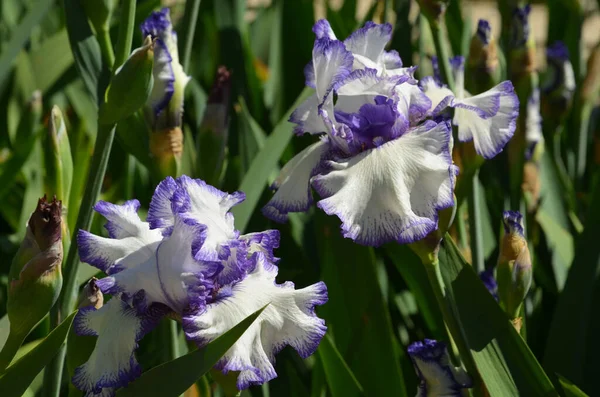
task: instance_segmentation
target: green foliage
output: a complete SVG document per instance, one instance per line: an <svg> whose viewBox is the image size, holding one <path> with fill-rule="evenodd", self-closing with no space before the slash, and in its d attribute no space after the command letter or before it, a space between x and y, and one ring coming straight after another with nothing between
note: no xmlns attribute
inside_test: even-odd
<svg viewBox="0 0 600 397"><path fill-rule="evenodd" d="M586 66L582 26L589 16L579 3L551 0L537 5L549 9L548 44L562 39L568 47L577 85L572 102L556 122L543 122L545 146L528 164L533 180L522 177L523 157L510 157L526 147L509 148L492 160L455 158L462 167L455 190L460 207L439 253L444 308L440 306L425 267L408 245L388 244L379 248L362 247L341 236L338 220L315 208L304 214L291 214L288 224L272 224L259 211L271 196L269 188L283 165L312 142L314 137L294 137L290 115L314 90L305 87L304 67L311 59L315 15L326 16L340 40L369 20L393 22L393 35L388 50L398 50L406 67L416 63L419 79L432 73L431 57L439 54L469 56L472 33L478 21L472 20L464 2L449 1L444 17L431 26L424 16L413 17L415 3L405 0L376 1L366 10L361 1L350 0L316 9L313 0L274 0L258 7L244 0L189 0L169 3L183 67L192 80L186 85L182 126L184 136L180 172L205 180L225 191L244 191L247 199L233 209L237 230L251 232L275 228L281 232L281 245L275 252L280 259L280 278L304 286L322 279L328 286L329 302L316 310L329 329L314 357L303 360L286 348L276 358L277 379L243 392L241 396L353 396L414 395L419 382L406 351L410 343L427 338L448 341L445 313L457 321L459 333L453 335L469 352L449 350L458 363L474 362L476 387L466 393L476 396L573 396L598 395L597 369L600 365L600 322L594 312L600 303L599 263L600 183L598 148L600 114L597 110L600 55ZM68 377L60 374L66 350L62 347L74 315L59 324L58 319L72 311L79 287L93 276L105 276L95 268L79 262L75 245L62 263L65 280L57 308L27 336L9 337L10 325L6 314L10 264L25 234L25 225L40 196L56 194L63 200L65 233L73 236L79 227L103 236L102 221L93 218L91 205L99 199L115 202L138 198L144 212L160 178L149 150L150 132L142 108L151 89L152 60L146 56L140 69L125 61L133 49L144 45L138 25L164 2L156 0L97 1L2 0L0 8L0 258L0 346L15 345L11 354L40 343L0 375L0 395L23 395L81 395L68 386ZM144 374L117 395L180 395L189 388L213 396L227 395L232 379L208 371L258 315L258 311L205 348L192 351L181 333L157 329L141 342L137 354ZM497 267L504 209L525 212L525 231L533 267L533 283L518 314L523 322L519 333L477 276L478 271ZM503 26L491 26L497 38L498 74L513 78L521 96L521 129L524 124L528 91L543 86L548 73L541 66L524 77L515 72L518 57L510 43L511 1L498 2ZM216 108L209 101L218 67L225 66L232 77L228 98L219 103L226 116L219 125L210 124ZM522 183L539 183L539 189L523 192ZM450 66L442 59L442 73L452 81ZM455 154L463 154L464 144L454 139ZM70 372L83 361L79 357L68 364ZM87 337L84 357L95 339ZM66 345L78 349L73 334ZM48 382L40 386L43 368ZM175 359L167 350L185 354ZM60 122L52 108L62 111Z"/></svg>

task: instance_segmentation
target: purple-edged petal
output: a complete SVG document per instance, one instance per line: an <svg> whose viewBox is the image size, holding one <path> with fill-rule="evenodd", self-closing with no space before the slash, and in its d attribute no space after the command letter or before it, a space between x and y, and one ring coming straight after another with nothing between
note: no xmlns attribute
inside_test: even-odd
<svg viewBox="0 0 600 397"><path fill-rule="evenodd" d="M180 114L183 107L183 92L190 79L183 70L183 68L179 62L177 40L177 34L173 31L168 7L152 13L142 24L141 29L144 36L150 35L155 40L153 73L154 81L152 92L148 99L148 104L153 110L155 117L162 113L168 106L171 114ZM180 117L175 117L176 121Z"/></svg>
<svg viewBox="0 0 600 397"><path fill-rule="evenodd" d="M122 205L118 205L110 203L104 201L100 201L94 206L94 210L103 216L107 221L105 227L108 232L110 238L120 238L136 236L146 229L147 225L141 221L137 213L140 207L139 200L129 200Z"/></svg>
<svg viewBox="0 0 600 397"><path fill-rule="evenodd" d="M472 387L472 381L466 372L460 368L454 367L450 360L445 343L426 339L422 342L415 342L408 346L408 352L420 381L417 396L428 397L462 397L462 389Z"/></svg>
<svg viewBox="0 0 600 397"><path fill-rule="evenodd" d="M187 338L202 346L219 337L252 313L268 304L262 313L220 360L215 367L226 373L230 371L240 371L237 381L238 389L244 389L254 384L261 384L277 377L273 364L277 352L287 345L291 346L304 358L310 356L316 349L326 330L325 322L314 314L314 306L324 304L327 300L327 290L325 284L321 282L296 291L292 283L275 284L275 278L278 270L276 266L268 262L263 254L259 254L255 268L240 282L232 286L222 298L207 306L205 311L183 316L183 327Z"/></svg>
<svg viewBox="0 0 600 397"><path fill-rule="evenodd" d="M92 306L80 309L75 318L73 325L76 333L80 335L98 335L95 347L87 362L75 369L72 381L77 388L91 394L98 393L111 393L103 388L114 388L123 387L140 375L142 371L134 355L139 340L157 324L160 319L167 311L161 307L153 307L143 314L139 314L131 307L117 297L113 297L110 301L101 308L97 310Z"/></svg>
<svg viewBox="0 0 600 397"><path fill-rule="evenodd" d="M199 262L194 257L206 238L206 226L191 218L176 214L175 223L172 234L161 243L156 252L158 279L160 289L164 292L168 306L180 313L188 304L188 294L186 289L181 287L185 284L182 279L183 275L191 273L195 274L202 273L211 276L219 270L221 266L212 262Z"/></svg>
<svg viewBox="0 0 600 397"><path fill-rule="evenodd" d="M183 175L176 180L181 187L176 193L173 199L182 202L178 205L185 216L193 219L206 227L205 233L201 247L197 250L196 259L209 260L218 260L218 249L219 245L237 237L239 233L235 232L233 215L229 212L231 208L244 200L246 196L240 192L229 194L207 184L199 179L193 179Z"/></svg>
<svg viewBox="0 0 600 397"><path fill-rule="evenodd" d="M515 234L521 237L525 237L524 236L523 215L518 211L503 211L503 220L504 230L506 234Z"/></svg>
<svg viewBox="0 0 600 397"><path fill-rule="evenodd" d="M315 78L315 87L317 96L321 102L337 82L347 76L352 71L353 58L352 54L347 50L342 42L323 38L315 41L313 52L313 63Z"/></svg>
<svg viewBox="0 0 600 397"><path fill-rule="evenodd" d="M108 274L116 272L123 268L133 266L144 261L153 254L153 250L163 237L159 229L151 230L148 223L141 221L135 212L139 204L135 199L121 206L100 201L95 207L96 211L102 214L108 219L107 228L115 238L106 238L94 235L81 229L77 235L79 254L82 261L94 266Z"/></svg>
<svg viewBox="0 0 600 397"><path fill-rule="evenodd" d="M437 82L435 78L431 76L427 76L419 81L419 83L424 92L431 101L430 113L434 117L443 111L452 104L455 96L451 90Z"/></svg>
<svg viewBox="0 0 600 397"><path fill-rule="evenodd" d="M463 142L473 140L476 152L488 160L498 154L512 137L516 128L516 120L518 116L519 102L511 81L506 81L481 94L460 100L455 99L454 103L455 109L454 124L458 126L458 139Z"/></svg>
<svg viewBox="0 0 600 397"><path fill-rule="evenodd" d="M423 92L417 84L411 81L407 81L395 87L396 94L405 101L399 101L400 110L402 114L408 115L411 125L415 125L427 116L432 106L430 98Z"/></svg>
<svg viewBox="0 0 600 397"><path fill-rule="evenodd" d="M402 60L399 54L396 50L393 50L389 51L385 51L382 55L381 60L384 65L386 69L397 69L402 68L403 64Z"/></svg>
<svg viewBox="0 0 600 397"><path fill-rule="evenodd" d="M322 139L306 148L287 163L282 169L278 177L271 187L278 190L263 209L263 214L273 220L281 222L286 221L288 212L300 212L307 211L313 203L312 194L310 184L310 179L315 173L323 157L329 149L329 145Z"/></svg>
<svg viewBox="0 0 600 397"><path fill-rule="evenodd" d="M331 27L329 23L326 19L319 19L313 26L312 30L315 34L317 39L326 38L333 40L337 40L337 38Z"/></svg>
<svg viewBox="0 0 600 397"><path fill-rule="evenodd" d="M280 235L279 231L275 229L273 229L260 232L250 233L239 236L240 240L246 241L248 246L248 254L251 255L257 252L263 253L269 262L275 263L279 261L279 259L275 257L273 251L279 247L280 239Z"/></svg>
<svg viewBox="0 0 600 397"><path fill-rule="evenodd" d="M363 56L373 61L378 62L383 56L385 46L391 38L392 31L392 27L389 23L381 24L376 24L370 21L368 21L365 26L353 32L344 42L346 49L356 55Z"/></svg>
<svg viewBox="0 0 600 397"><path fill-rule="evenodd" d="M168 177L160 182L156 188L151 200L148 212L147 221L152 229L161 228L170 229L174 224L174 216L172 208L172 199L175 192L179 186L172 177Z"/></svg>
<svg viewBox="0 0 600 397"><path fill-rule="evenodd" d="M314 94L308 98L294 110L289 119L290 122L296 124L294 128L294 132L299 135L306 133L313 134L318 134L325 133L327 130L323 120L319 114L318 107L320 103L319 99L316 94Z"/></svg>
<svg viewBox="0 0 600 397"><path fill-rule="evenodd" d="M390 241L409 243L419 240L437 228L437 210L453 205L454 170L449 152L450 130L446 123L436 124L428 121L424 126L410 131L402 136L379 147L361 153L353 157L329 162L332 171L324 175L318 175L313 178L313 185L322 198L317 205L330 215L336 215L341 219L343 235L365 245L377 246Z"/></svg>

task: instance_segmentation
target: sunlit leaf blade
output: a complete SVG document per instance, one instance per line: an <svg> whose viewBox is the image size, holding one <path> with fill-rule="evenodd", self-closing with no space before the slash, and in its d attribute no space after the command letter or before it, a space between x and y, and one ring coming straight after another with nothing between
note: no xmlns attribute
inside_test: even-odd
<svg viewBox="0 0 600 397"><path fill-rule="evenodd" d="M37 88L44 93L54 85L58 80L73 64L74 60L70 49L67 31L63 29L43 42L40 48L30 54L31 63L34 71Z"/></svg>
<svg viewBox="0 0 600 397"><path fill-rule="evenodd" d="M74 312L68 317L56 328L40 343L32 350L10 366L0 378L0 388L3 397L21 397L37 375L51 360L55 356L59 349L63 344L67 336L76 312Z"/></svg>
<svg viewBox="0 0 600 397"><path fill-rule="evenodd" d="M446 234L440 253L440 268L444 281L448 300L454 312L459 318L466 338L482 378L491 396L533 395L540 396L551 396L558 395L546 374L527 345L516 331L505 314L470 266L464 259L450 236Z"/></svg>
<svg viewBox="0 0 600 397"><path fill-rule="evenodd" d="M156 367L146 372L138 379L125 388L118 391L117 396L121 397L130 396L161 396L165 397L178 396L184 392L202 376L209 371L239 338L264 310L265 306L249 316L227 332L203 348Z"/></svg>
<svg viewBox="0 0 600 397"><path fill-rule="evenodd" d="M32 151L36 141L39 138L40 134L38 133L25 140L12 155L6 163L4 163L0 169L0 199L9 192Z"/></svg>
<svg viewBox="0 0 600 397"><path fill-rule="evenodd" d="M87 17L81 5L81 2L77 0L64 0L64 6L67 30L75 64L80 76L93 99L94 103L98 103L98 88L102 70L102 63L100 47L90 28Z"/></svg>
<svg viewBox="0 0 600 397"><path fill-rule="evenodd" d="M236 228L243 231L247 225L251 216L254 212L263 191L266 187L268 178L270 174L276 166L283 152L287 146L293 134L293 125L287 121L289 116L298 105L307 98L312 89L306 88L302 92L294 104L286 113L266 140L263 147L255 157L251 164L240 185L239 190L245 192L247 200L232 209L235 219Z"/></svg>
<svg viewBox="0 0 600 397"><path fill-rule="evenodd" d="M332 394L335 397L346 397L359 396L363 394L362 387L356 379L354 375L335 346L331 337L327 334L323 339L318 350L318 353L323 365L328 384Z"/></svg>
<svg viewBox="0 0 600 397"><path fill-rule="evenodd" d="M579 387L574 384L567 379L558 374L557 373L557 377L558 383L557 388L561 394L566 397L587 397L588 395L582 391Z"/></svg>
<svg viewBox="0 0 600 397"><path fill-rule="evenodd" d="M600 205L590 205L584 230L577 243L573 263L569 271L566 283L559 299L553 319L548 339L544 361L549 370L559 373L587 390L586 384L598 391L597 378L590 373L586 377L587 366L594 362L598 363L597 353L590 350L597 345L589 333L599 326L594 320L597 315L598 290L597 283L600 264L600 245L597 240L600 233ZM600 199L600 183L596 183L590 202L598 203Z"/></svg>
<svg viewBox="0 0 600 397"><path fill-rule="evenodd" d="M446 334L441 312L430 284L426 271L417 255L412 252L406 245L389 244L384 247L387 254L398 270L414 296L419 308L419 312L423 317L431 333L429 336L436 339L443 338Z"/></svg>
<svg viewBox="0 0 600 397"><path fill-rule="evenodd" d="M364 389L366 395L387 395L391 391L398 396L407 396L399 360L407 360L394 335L391 321L377 277L375 256L372 248L360 246L341 236L338 220L319 211L315 214L316 240L323 281L327 284L330 301L320 310L334 336L337 348Z"/></svg>

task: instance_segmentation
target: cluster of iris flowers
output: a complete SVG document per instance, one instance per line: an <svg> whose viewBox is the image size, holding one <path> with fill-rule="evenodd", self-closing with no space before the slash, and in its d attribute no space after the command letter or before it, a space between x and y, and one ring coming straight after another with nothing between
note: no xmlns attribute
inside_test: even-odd
<svg viewBox="0 0 600 397"><path fill-rule="evenodd" d="M412 244L438 229L438 211L454 206L454 186L458 169L452 162L452 125L457 126L459 141L473 141L476 152L487 159L497 155L515 132L518 103L512 84L508 80L475 97L464 90L464 61L460 56L451 61L456 84L453 92L434 76L417 81L414 76L415 67L405 67L397 52L383 50L391 37L392 26L370 22L343 41L337 39L327 20L319 20L312 29L316 35L312 60L305 69L306 83L316 92L295 110L290 119L297 134L315 134L320 138L286 164L272 187L277 191L262 212L274 221L286 221L289 212L307 211L313 202L312 187L320 197L317 206L342 221L342 234L360 244L375 246L391 241ZM100 201L94 209L107 219L108 239L81 230L77 237L81 259L105 272L108 276L96 282L99 289L113 298L101 308L81 308L74 322L77 334L98 336L96 347L88 361L77 369L72 382L90 395L110 395L142 373L133 353L139 340L166 315L180 320L187 339L201 347L225 333L244 318L267 305L256 321L220 360L216 367L224 372L239 371L236 384L240 390L276 377L273 365L276 353L289 344L304 358L314 353L327 329L323 320L315 315L314 308L327 302L327 288L322 282L297 290L292 282L275 283L279 260L273 252L280 242L277 229L243 235L235 229L231 208L245 199L242 192L227 194L201 181L182 176L163 180L154 193L146 222L138 217L139 202L133 199L120 206ZM167 10L152 15L143 25L144 33L155 38L158 54L154 69L156 83L149 104L153 118L169 125L169 114L180 116L182 104L174 93L188 81L179 64ZM428 340L411 345L408 350L421 381L419 395L460 395L460 389L470 386L468 375L451 366L444 343Z"/></svg>

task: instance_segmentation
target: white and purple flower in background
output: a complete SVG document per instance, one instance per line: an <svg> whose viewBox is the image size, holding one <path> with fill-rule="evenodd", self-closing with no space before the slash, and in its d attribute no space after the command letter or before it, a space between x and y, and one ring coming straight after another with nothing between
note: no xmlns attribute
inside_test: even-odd
<svg viewBox="0 0 600 397"><path fill-rule="evenodd" d="M391 25L370 22L343 41L338 40L326 20L320 20L312 27L316 35L312 61L305 69L306 85L315 88L315 93L292 113L290 121L296 125L295 132L319 135L319 141L308 147L285 165L272 187L277 191L262 211L267 217L281 222L287 219L288 213L308 210L313 202L311 187L321 196L316 205L328 214L340 217L343 235L360 244L377 246L387 242L411 243L421 239L438 228L438 210L454 206L453 191L457 169L452 163L452 133L449 123L443 120L442 111L447 106L456 108L455 122L460 122L459 138L474 139L486 157L493 157L513 135L519 102L509 81L478 97L466 98L462 89L457 95L433 81L422 89L413 75L414 67L404 67L397 52L383 50L393 34Z"/></svg>
<svg viewBox="0 0 600 397"><path fill-rule="evenodd" d="M460 397L463 389L472 387L472 381L466 372L460 368L453 367L448 354L446 344L435 340L427 339L421 342L415 342L408 346L408 352L420 381L416 397L449 397L453 396Z"/></svg>
<svg viewBox="0 0 600 397"><path fill-rule="evenodd" d="M426 94L432 100L431 111L433 117L438 116L448 108L454 108L453 124L458 127L458 139L462 142L473 141L476 152L487 160L496 156L513 136L516 129L516 122L519 112L519 102L512 83L508 80L501 83L487 91L473 96L464 89L464 57L458 56L451 59L452 70L454 75L455 87L454 92L444 85L440 84L439 79L432 77L427 77L421 80L420 84Z"/></svg>
<svg viewBox="0 0 600 397"><path fill-rule="evenodd" d="M291 282L275 284L278 269L273 251L279 244L279 232L275 230L242 235L234 227L234 219L229 210L246 198L242 192L227 194L201 181L184 176L176 179L167 178L159 184L152 199L146 223L137 214L140 204L136 199L121 205L99 202L94 209L107 219L108 239L80 230L77 238L81 260L105 272L108 276L95 282L103 293L112 294L112 299L98 310L93 307L81 309L75 318L74 327L79 335L98 335L95 349L87 362L76 369L72 383L90 395L109 395L141 374L141 369L134 356L138 341L167 314L181 318L183 330L187 338L202 347L223 334L252 313L269 304L257 319L219 361L216 367L224 372L239 371L237 385L240 390L254 384L261 384L277 376L273 366L275 354L289 344L304 358L315 351L326 330L325 322L315 315L314 308L327 302L327 289L322 281L297 291Z"/></svg>
<svg viewBox="0 0 600 397"><path fill-rule="evenodd" d="M157 130L165 128L180 126L183 109L183 98L185 86L191 78L186 75L179 61L177 42L177 34L172 28L169 9L164 7L161 11L154 12L142 23L141 28L144 37L151 36L155 43L154 49L155 53L153 70L154 84L152 91L147 103L147 113L152 125Z"/></svg>

